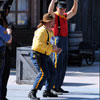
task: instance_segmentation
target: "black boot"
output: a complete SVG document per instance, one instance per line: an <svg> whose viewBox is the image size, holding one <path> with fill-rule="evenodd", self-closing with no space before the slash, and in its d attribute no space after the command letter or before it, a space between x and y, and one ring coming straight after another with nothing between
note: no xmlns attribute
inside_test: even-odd
<svg viewBox="0 0 100 100"><path fill-rule="evenodd" d="M50 91L53 91L51 92L58 95L62 95L64 93L69 93L69 91L67 91L63 90L61 87L57 89L55 88L54 88Z"/></svg>
<svg viewBox="0 0 100 100"><path fill-rule="evenodd" d="M53 88L51 91L52 93L57 95L61 95L64 94L60 91L57 90L59 89Z"/></svg>
<svg viewBox="0 0 100 100"><path fill-rule="evenodd" d="M45 90L43 93L43 97L59 97L55 94L53 94L50 90Z"/></svg>
<svg viewBox="0 0 100 100"><path fill-rule="evenodd" d="M32 100L39 100L41 99L36 97L37 90L33 89L35 90L31 90L28 95L28 97Z"/></svg>
<svg viewBox="0 0 100 100"><path fill-rule="evenodd" d="M61 87L57 90L63 93L69 93L69 91L67 91L63 90Z"/></svg>

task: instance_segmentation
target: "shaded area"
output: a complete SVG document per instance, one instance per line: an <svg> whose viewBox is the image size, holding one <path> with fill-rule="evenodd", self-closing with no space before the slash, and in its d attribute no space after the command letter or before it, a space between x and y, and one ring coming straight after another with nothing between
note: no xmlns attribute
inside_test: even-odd
<svg viewBox="0 0 100 100"><path fill-rule="evenodd" d="M51 99L47 98L49 99L40 99L43 100L100 100L99 98L85 98L79 97L81 98L77 97L64 97L66 98L62 97L64 98L59 98Z"/></svg>
<svg viewBox="0 0 100 100"><path fill-rule="evenodd" d="M93 85L95 84L85 83L70 83L66 82L68 83L63 83L63 86L74 86L72 87L77 86L79 86L77 87L82 86Z"/></svg>
<svg viewBox="0 0 100 100"><path fill-rule="evenodd" d="M95 76L99 77L99 74L90 73L84 72L83 73L77 72L69 72L71 73L66 73L66 76L77 76L81 77L84 76L82 77L86 76L93 77L97 77Z"/></svg>
<svg viewBox="0 0 100 100"><path fill-rule="evenodd" d="M67 68L67 72L70 71L81 72L90 74L91 73L99 73L100 72L100 68L98 67L100 67L100 63L99 62L95 62L93 65L89 66L84 64L80 67L74 66L70 66Z"/></svg>

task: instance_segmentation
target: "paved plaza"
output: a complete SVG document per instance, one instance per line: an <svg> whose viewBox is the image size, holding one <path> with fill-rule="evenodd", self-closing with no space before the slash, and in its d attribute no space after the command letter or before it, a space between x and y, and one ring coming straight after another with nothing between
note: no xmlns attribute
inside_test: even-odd
<svg viewBox="0 0 100 100"><path fill-rule="evenodd" d="M38 92L37 96L42 98L40 99L43 100L100 100L99 89L99 80L100 76L99 78L100 73L99 75L100 70L99 68L100 64L99 62L95 62L92 66L87 66L89 65L84 64L80 67L76 66L72 66L68 67L67 72L66 70L66 75L64 80L64 84L63 84L62 88L69 91L69 93L61 95L60 95L56 98L43 98L42 95L43 91L45 87L42 88L42 91L38 91ZM31 89L32 87L32 85L26 84L16 84L16 71L15 69L11 69L11 72L8 84L8 91L7 96L9 100L30 100L27 96L27 95Z"/></svg>

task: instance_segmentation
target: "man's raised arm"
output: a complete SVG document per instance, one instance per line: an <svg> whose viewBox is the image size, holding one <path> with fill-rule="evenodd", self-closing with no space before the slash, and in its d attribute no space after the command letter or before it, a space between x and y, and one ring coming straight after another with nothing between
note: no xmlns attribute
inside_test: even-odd
<svg viewBox="0 0 100 100"><path fill-rule="evenodd" d="M78 7L78 0L74 0L73 6L72 6L71 10L67 12L67 20L71 18L75 15L76 15Z"/></svg>
<svg viewBox="0 0 100 100"><path fill-rule="evenodd" d="M53 16L54 14L54 10L53 12L55 4L55 2L58 0L51 0L48 10L48 13L52 14Z"/></svg>

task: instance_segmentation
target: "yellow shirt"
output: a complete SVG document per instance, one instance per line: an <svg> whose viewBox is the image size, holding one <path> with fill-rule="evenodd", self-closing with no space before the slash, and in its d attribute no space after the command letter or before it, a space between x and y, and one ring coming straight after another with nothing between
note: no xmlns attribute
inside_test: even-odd
<svg viewBox="0 0 100 100"><path fill-rule="evenodd" d="M36 51L43 54L49 55L53 52L53 48L51 43L50 42L51 37L53 36L53 32L52 31L50 32L49 30L47 34L47 32L46 28L44 27L46 26L42 26L36 30L34 34L32 46L32 50ZM48 34L49 32L49 41L47 45L48 35Z"/></svg>

